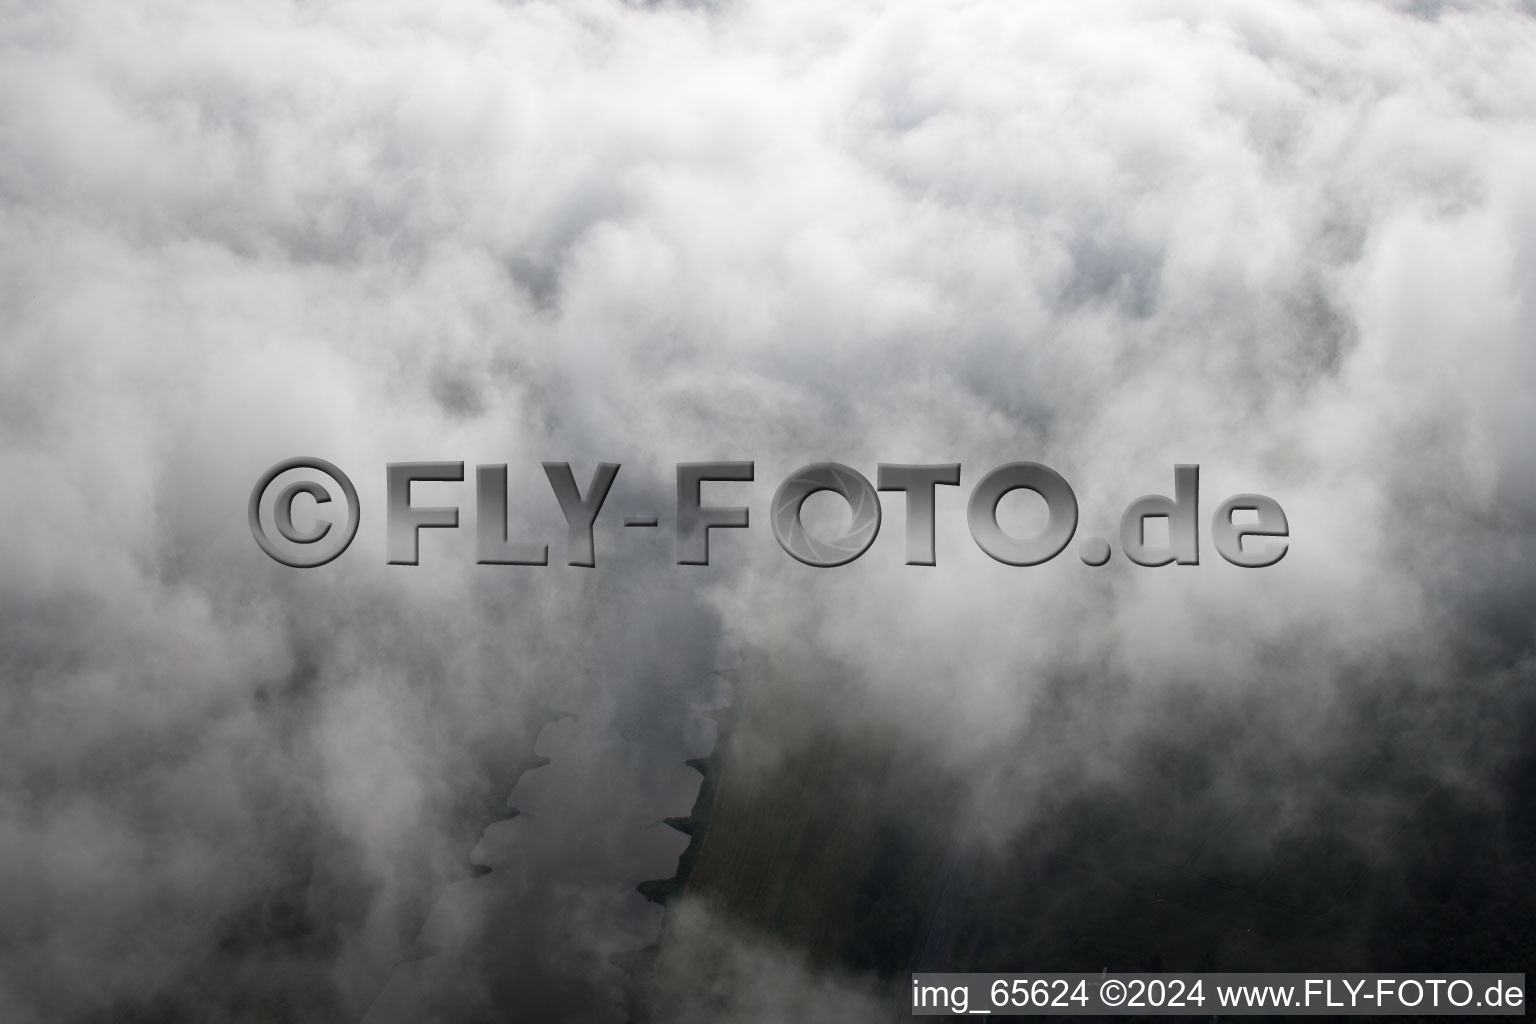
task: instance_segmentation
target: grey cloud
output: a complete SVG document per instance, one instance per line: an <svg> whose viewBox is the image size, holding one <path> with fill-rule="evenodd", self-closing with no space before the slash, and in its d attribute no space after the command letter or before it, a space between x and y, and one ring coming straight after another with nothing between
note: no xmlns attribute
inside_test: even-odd
<svg viewBox="0 0 1536 1024"><path fill-rule="evenodd" d="M722 631L755 649L830 660L847 676L824 715L844 737L885 736L988 813L973 828L991 851L1042 831L1072 799L1134 802L1154 789L1146 763L1193 763L1187 811L1280 822L1244 832L1256 847L1327 809L1378 748L1418 750L1412 782L1497 799L1494 778L1524 748L1533 509L1529 408L1536 28L1526 4L1473 4L757 4L100 4L13 4L0 45L0 232L0 465L5 466L0 787L0 989L19 1021L176 1013L211 997L235 1020L247 995L357 1019L401 974L444 975L477 1012L518 998L486 980L526 936L559 922L585 967L532 981L606 1005L623 981L605 960L657 916L630 890L673 855L628 827L513 819L486 836L533 827L535 862L572 897L522 903L505 876L455 884L503 796L549 772L563 807L685 815L693 781L662 766L696 754ZM1207 542L1199 569L1084 568L1072 552L1034 570L992 564L964 532L964 498L988 469L1021 458L1052 465L1077 489L1083 536L1113 537L1119 511L1138 494L1171 492L1174 463L1201 463L1203 517L1228 493L1270 493L1293 522L1292 554L1255 575L1221 564ZM461 506L461 530L424 539L421 567L383 565L383 464L432 458L510 464L512 524L562 550L564 527L539 462L624 463L597 534L598 568L487 572L474 567L471 485L421 492ZM936 569L904 567L901 496L889 494L883 535L858 563L820 572L790 561L768 532L767 500L786 472L819 462L963 462L962 487L938 494ZM302 574L267 562L245 533L245 492L267 465L306 452L353 472L365 511L357 544L330 568ZM673 462L753 458L753 529L721 539L709 570L674 566L669 538L612 526L625 511L667 513ZM727 977L819 977L848 1013L866 1013L869 979L820 976L793 947L690 905L676 914L728 948ZM397 967L438 898L465 910L463 948ZM1361 793L1349 841L1374 851L1412 785ZM526 773L542 708L584 723L565 760ZM786 983L741 988L740 1019L780 1019ZM584 861L579 836L615 845Z"/></svg>

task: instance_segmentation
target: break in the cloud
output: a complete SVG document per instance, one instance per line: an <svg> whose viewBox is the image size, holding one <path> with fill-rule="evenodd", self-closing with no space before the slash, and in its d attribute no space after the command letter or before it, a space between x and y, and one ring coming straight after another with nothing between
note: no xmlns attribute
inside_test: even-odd
<svg viewBox="0 0 1536 1024"><path fill-rule="evenodd" d="M536 707L573 703L588 731L578 757L620 766L696 747L720 630L766 650L811 648L845 666L856 692L845 728L894 730L1007 811L988 820L1000 835L1030 823L1041 779L1121 779L1138 737L1178 730L1160 700L1181 687L1223 699L1261 691L1259 740L1293 768L1365 742L1345 708L1387 675L1438 710L1471 650L1495 689L1527 649L1533 480L1529 402L1536 265L1536 23L1521 5L1306 3L875 4L94 3L7 4L0 61L1 461L5 469L0 698L0 998L19 1022L214 1004L233 987L282 999L297 986L316 1014L361 1015L461 849L424 840L465 785L512 787L522 762L497 762ZM600 527L597 571L476 569L470 529L426 538L420 568L383 565L382 463L418 458L510 463L513 521L558 546L564 531L536 463L625 464L607 515L666 500L676 460L756 459L752 531L719 535L709 571L671 566L669 546ZM1257 489L1282 501L1295 531L1287 560L1257 575L1208 561L1197 570L1086 569L1071 556L1029 571L990 563L963 533L964 494L988 467L1022 457L1055 466L1077 487L1084 535L1113 536L1118 510L1135 495L1171 489L1174 462L1200 461L1205 515L1224 494ZM898 503L876 548L853 566L818 574L779 553L766 530L766 498L790 468L821 460L964 463L964 487L940 495L938 569L902 567ZM352 551L324 571L287 571L260 556L243 523L246 489L272 461L313 451L349 469L361 489L365 524ZM1114 705L1020 755L1051 680L1117 680ZM1470 743L1474 722L1419 729L1440 775L1471 785L1502 739ZM686 784L658 769L587 784L594 808L690 801ZM605 955L642 925L643 906L617 926L593 921L583 982L607 999ZM616 853L601 884L570 868L595 893L655 875ZM466 508L468 489L422 489Z"/></svg>

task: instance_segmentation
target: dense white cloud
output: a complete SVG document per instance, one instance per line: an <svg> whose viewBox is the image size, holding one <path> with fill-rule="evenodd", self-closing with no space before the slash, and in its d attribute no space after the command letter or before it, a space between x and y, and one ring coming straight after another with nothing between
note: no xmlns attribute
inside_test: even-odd
<svg viewBox="0 0 1536 1024"><path fill-rule="evenodd" d="M0 463L7 478L1 543L0 870L6 880L1 989L19 1021L168 998L230 935L287 877L292 842L316 844L343 873L296 897L328 924L343 1008L366 1007L389 964L403 863L471 750L496 746L522 708L563 695L615 731L650 673L705 671L718 628L765 649L806 644L842 661L872 697L851 720L921 733L940 762L975 772L977 793L1027 785L990 755L1025 732L1044 680L1079 673L1129 681L1126 700L1086 732L1101 749L1041 751L1059 769L1114 774L1118 746L1158 728L1157 697L1169 687L1276 688L1270 734L1325 745L1341 689L1387 665L1416 666L1422 688L1445 688L1456 643L1526 591L1536 480L1528 444L1536 195L1536 20L1515 4L1110 3L418 4L82 3L7 4L0 62ZM604 519L668 501L675 461L756 459L757 483L718 491L751 497L753 530L717 533L711 570L672 566L670 545L599 527L599 569L477 570L471 529L425 537L420 568L384 566L382 464L418 458L510 463L514 524L562 549L564 529L536 463L625 464ZM1078 490L1082 535L1114 537L1120 509L1137 494L1171 491L1174 462L1200 461L1204 521L1225 494L1261 490L1283 503L1295 534L1285 562L1256 574L1221 564L1207 542L1200 569L1084 568L1070 550L1042 569L1007 569L978 552L963 528L964 495L989 467L1020 457L1057 467ZM766 500L789 469L819 460L964 463L963 487L940 490L938 569L901 566L902 511L889 499L884 535L860 563L820 573L789 561L767 531ZM328 569L305 574L264 560L243 521L247 489L273 461L319 453L354 474L365 512L357 544ZM474 525L469 487L423 486L424 500L455 500ZM701 693L655 697L676 730Z"/></svg>

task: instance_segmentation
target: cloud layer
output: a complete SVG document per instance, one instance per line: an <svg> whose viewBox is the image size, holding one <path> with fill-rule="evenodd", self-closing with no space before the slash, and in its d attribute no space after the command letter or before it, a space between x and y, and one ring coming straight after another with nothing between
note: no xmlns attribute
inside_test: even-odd
<svg viewBox="0 0 1536 1024"><path fill-rule="evenodd" d="M424 909L462 866L448 811L466 785L513 787L541 706L581 715L571 763L611 766L623 777L570 782L557 804L688 810L688 785L655 765L700 753L722 644L817 655L844 668L840 728L889 731L973 792L992 839L1038 824L1054 785L1133 787L1139 745L1186 729L1178 701L1251 709L1233 759L1270 783L1234 777L1232 798L1325 791L1340 755L1410 735L1437 783L1473 787L1522 740L1489 706L1524 706L1536 482L1528 385L1536 375L1536 20L1514 4L1084 3L420 4L11 3L0 62L0 461L8 480L1 554L0 997L17 1021L162 1011L238 989L354 1018L370 1006ZM1084 567L1074 551L1032 570L992 563L964 531L964 497L986 469L1021 458L1052 465L1077 489L1081 536L1112 537L1130 499L1171 490L1174 463L1202 464L1202 519L1230 493L1269 493L1291 518L1292 551L1272 570L1236 570L1204 546L1200 568ZM939 489L937 568L904 567L900 498L887 495L883 536L858 563L820 572L789 560L767 530L767 500L784 474L827 459L873 474L877 462L962 462L962 487ZM422 485L419 501L459 504L465 529L424 534L420 567L384 565L383 464L423 458L510 465L512 528L552 544L547 569L475 567L471 485ZM274 461L310 452L337 462L358 482L364 523L352 550L325 570L287 570L260 555L243 520L248 487ZM667 513L651 539L616 527L625 511L669 512L676 461L755 459L757 481L708 491L711 501L752 506L751 530L715 532L709 569L674 566ZM564 525L537 463L624 464L597 532L597 570L563 566ZM592 890L626 890L674 853L639 840ZM590 992L618 991L605 959L638 925L592 922ZM505 926L540 930L578 898ZM1032 511L1022 502L1001 514L1023 533ZM549 834L587 835L548 812Z"/></svg>

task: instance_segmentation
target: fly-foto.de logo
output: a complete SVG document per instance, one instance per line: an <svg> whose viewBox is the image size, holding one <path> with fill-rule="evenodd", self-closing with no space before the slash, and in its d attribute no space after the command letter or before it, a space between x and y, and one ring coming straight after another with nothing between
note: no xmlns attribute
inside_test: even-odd
<svg viewBox="0 0 1536 1024"><path fill-rule="evenodd" d="M852 467L823 461L796 470L777 487L768 512L773 535L786 553L808 566L827 568L848 564L863 555L875 541L882 521L878 491L904 492L906 515L906 565L935 566L935 488L960 485L961 464L878 464L875 485ZM321 458L301 457L281 461L264 472L249 495L248 523L260 549L286 566L309 568L327 564L345 551L357 533L362 513L356 488L345 472ZM1054 470L1034 462L1011 462L987 472L971 491L966 516L971 537L988 556L1011 566L1034 566L1050 561L1070 544L1078 524L1078 501L1068 482ZM1139 566L1199 565L1199 465L1176 465L1173 496L1149 495L1134 499L1122 513L1118 541L1125 558ZM702 504L701 484L754 481L753 461L677 463L675 520L677 564L709 565L710 530L749 527L749 508ZM386 465L386 559L392 565L417 565L419 531L459 527L459 507L413 505L411 489L415 482L464 482L464 462L411 462ZM1246 493L1225 498L1211 517L1211 539L1222 558L1239 567L1258 568L1277 564L1288 551L1289 523L1279 504L1265 495ZM487 565L548 565L549 544L537 540L509 539L507 465L477 465L475 474L476 562ZM593 530L621 466L601 462L583 492L566 462L544 462L542 467L567 524L567 565L596 566ZM1019 537L1005 532L998 520L998 505L1005 495L1024 488L1043 498L1049 518L1035 536ZM852 516L841 537L815 537L803 524L802 509L809 496L824 491L841 496ZM1110 541L1093 536L1080 542L1079 557L1088 566L1104 566L1114 554ZM624 514L624 527L658 528L661 517L649 510ZM1150 520L1166 521L1166 540L1150 541L1147 526ZM346 507L343 525L324 517L339 497ZM296 525L295 506L308 505L308 526ZM331 486L312 478L329 477Z"/></svg>

